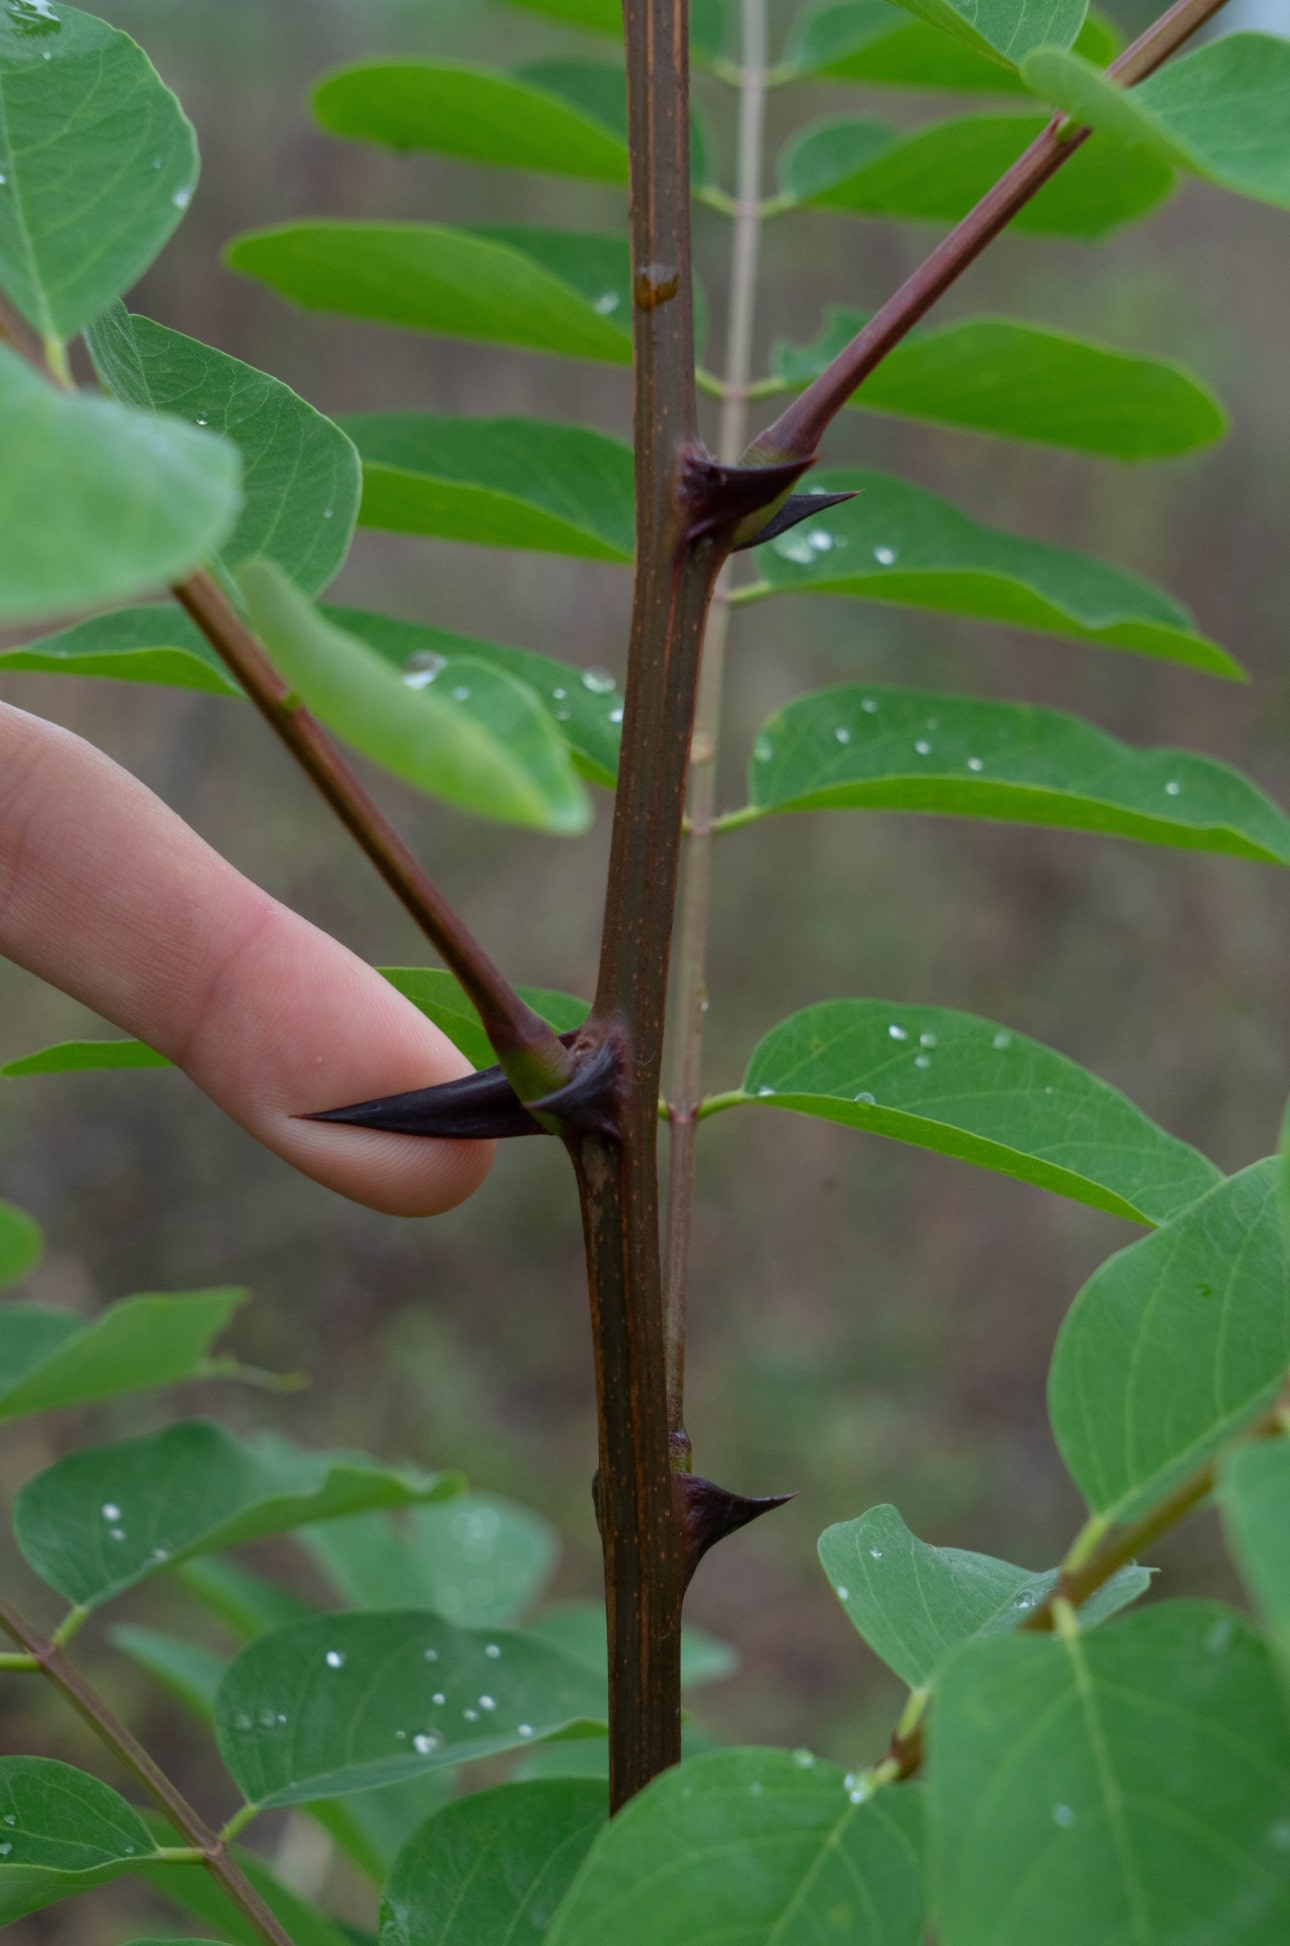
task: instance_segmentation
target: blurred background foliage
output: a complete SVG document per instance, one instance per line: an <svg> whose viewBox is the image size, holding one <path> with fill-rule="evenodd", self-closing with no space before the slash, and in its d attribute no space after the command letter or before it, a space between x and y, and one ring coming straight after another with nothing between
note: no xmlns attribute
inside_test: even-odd
<svg viewBox="0 0 1290 1946"><path fill-rule="evenodd" d="M814 1560L821 1528L891 1498L919 1534L1043 1567L1059 1557L1080 1516L1046 1430L1043 1377L1058 1322L1088 1272L1137 1233L1109 1217L947 1160L805 1119L732 1114L704 1128L687 1407L698 1469L750 1494L798 1489L793 1506L725 1545L697 1576L690 1613L740 1648L742 1674L701 1696L702 1720L725 1739L805 1743L849 1761L872 1758L888 1734L892 1684L855 1638ZM91 1312L124 1293L239 1282L256 1293L232 1340L250 1362L310 1372L312 1387L289 1399L224 1389L185 1398L236 1425L453 1467L550 1515L566 1538L558 1594L595 1592L599 1560L589 1490L596 1440L577 1206L556 1144L512 1144L473 1204L431 1225L397 1222L343 1204L267 1157L176 1074L0 1081L0 1190L45 1223L51 1251L22 1295ZM846 413L825 457L891 466L992 524L1114 558L1173 591L1250 671L1249 690L1145 660L842 600L777 602L736 617L723 764L727 805L762 717L798 692L860 674L1069 707L1132 741L1194 746L1235 762L1284 803L1289 798L1290 422L1290 259L1279 214L1188 181L1158 214L1099 247L1006 237L965 278L937 315L1003 313L1182 358L1217 390L1233 416L1231 437L1199 457L1137 468ZM1076 835L907 817L816 814L733 835L718 848L709 1085L734 1086L752 1041L791 1010L830 996L863 995L948 1004L1001 1019L1083 1061L1230 1170L1272 1148L1290 1062L1287 890L1272 868ZM622 228L620 193L341 144L311 128L305 90L337 62L399 50L504 63L591 45L532 16L473 0L108 0L97 10L141 39L198 126L205 171L188 220L132 306L283 377L325 411L520 412L630 432L627 371L432 340L292 311L218 262L230 234L289 217L326 214ZM424 961L419 937L250 712L194 694L7 674L3 697L77 729L139 775L247 874L378 964ZM334 597L622 672L631 582L622 568L361 533ZM586 994L593 983L610 802L589 839L555 842L468 820L378 779L375 786L436 876L515 978ZM827 303L876 306L927 250L934 231L806 212L767 230L757 341L811 338ZM74 1444L150 1429L181 1408L149 1399L17 1427L0 1444L4 1494ZM218 1810L213 1761L144 1677L113 1665L108 1690L185 1785ZM73 1002L0 963L0 1061L96 1026ZM803 123L843 111L916 122L947 111L943 100L806 84L771 96L771 152ZM43 1696L14 1686L4 1694L0 1745L101 1765L87 1736ZM139 1892L120 1888L14 1929L15 1942L127 1937ZM1174 1591L1232 1592L1206 1518L1160 1551ZM728 252L725 222L698 211L697 255L720 332ZM307 1884L328 1866L311 1826L266 1823L287 1872ZM1290 33L1288 0L1229 8L1223 23ZM731 177L730 97L704 79L725 167ZM193 1611L152 1590L133 1609L164 1625ZM1122 0L1111 11L1130 34L1155 10ZM18 1564L5 1559L0 1576L43 1612ZM797 5L771 0L777 34Z"/></svg>

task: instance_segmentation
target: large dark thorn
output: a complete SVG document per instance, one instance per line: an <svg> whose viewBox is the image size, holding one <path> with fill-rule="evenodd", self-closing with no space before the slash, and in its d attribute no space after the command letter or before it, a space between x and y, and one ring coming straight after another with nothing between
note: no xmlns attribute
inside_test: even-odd
<svg viewBox="0 0 1290 1946"><path fill-rule="evenodd" d="M776 511L766 526L749 538L738 540L732 552L744 551L762 545L821 511L856 497L856 491L832 493L791 494Z"/></svg>
<svg viewBox="0 0 1290 1946"><path fill-rule="evenodd" d="M681 491L689 518L686 537L692 540L715 533L731 533L743 523L783 499L814 462L813 458L755 467L724 465L696 446L686 453L682 462Z"/></svg>
<svg viewBox="0 0 1290 1946"><path fill-rule="evenodd" d="M709 1480L690 1474L674 1474L674 1485L679 1499L685 1561L685 1575L687 1586L704 1554L717 1543L754 1520L792 1500L795 1494L756 1498L750 1498L731 1493Z"/></svg>
<svg viewBox="0 0 1290 1946"><path fill-rule="evenodd" d="M309 1115L302 1118L411 1135L466 1140L503 1139L547 1133L519 1100L500 1066L493 1066L453 1082ZM565 1046L573 1046L578 1029L559 1036Z"/></svg>

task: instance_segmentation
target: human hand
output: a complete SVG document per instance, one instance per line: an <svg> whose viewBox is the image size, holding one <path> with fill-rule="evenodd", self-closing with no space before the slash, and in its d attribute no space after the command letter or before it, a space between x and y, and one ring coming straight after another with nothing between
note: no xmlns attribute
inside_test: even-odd
<svg viewBox="0 0 1290 1946"><path fill-rule="evenodd" d="M0 953L64 990L173 1060L228 1114L275 1154L329 1188L389 1214L416 1216L443 1213L473 1194L490 1167L494 1145L394 1135L296 1119L322 1109L449 1081L471 1072L469 1063L438 1029L357 956L246 880L143 785L77 735L0 703Z"/></svg>

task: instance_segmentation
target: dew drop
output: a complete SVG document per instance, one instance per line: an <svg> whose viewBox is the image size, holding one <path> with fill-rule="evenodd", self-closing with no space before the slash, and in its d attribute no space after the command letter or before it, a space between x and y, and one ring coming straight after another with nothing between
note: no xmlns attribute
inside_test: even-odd
<svg viewBox="0 0 1290 1946"><path fill-rule="evenodd" d="M993 1036L992 1045L995 1050L1003 1051L1011 1046L1013 1037L1009 1032L1001 1030Z"/></svg>
<svg viewBox="0 0 1290 1946"><path fill-rule="evenodd" d="M619 308L621 300L618 292L609 291L604 293L595 300L593 308L599 315L609 315Z"/></svg>
<svg viewBox="0 0 1290 1946"><path fill-rule="evenodd" d="M413 1738L413 1747L419 1755L428 1756L443 1744L444 1740L443 1736L437 1731L417 1733Z"/></svg>
<svg viewBox="0 0 1290 1946"><path fill-rule="evenodd" d="M186 209L190 204L193 192L191 186L177 188L173 193L171 199L173 206L181 210Z"/></svg>
<svg viewBox="0 0 1290 1946"><path fill-rule="evenodd" d="M763 1787L760 1782L754 1782L750 1787L750 1795L755 1797L762 1795Z"/></svg>
<svg viewBox="0 0 1290 1946"><path fill-rule="evenodd" d="M0 172L0 186L3 186L7 181L6 175L2 172Z"/></svg>
<svg viewBox="0 0 1290 1946"><path fill-rule="evenodd" d="M583 688L593 694L601 695L611 693L616 686L615 679L608 671L597 667L583 671L580 678Z"/></svg>
<svg viewBox="0 0 1290 1946"><path fill-rule="evenodd" d="M811 536L803 534L795 529L772 540L771 545L775 552L788 561L800 565L809 565L815 558L815 550Z"/></svg>
<svg viewBox="0 0 1290 1946"><path fill-rule="evenodd" d="M421 689L433 682L447 665L447 657L432 651L416 651L408 657L403 667L402 678L405 685L414 689Z"/></svg>
<svg viewBox="0 0 1290 1946"><path fill-rule="evenodd" d="M916 753L922 756L928 756L931 752L931 744L925 739L920 739L915 741L914 748Z"/></svg>
<svg viewBox="0 0 1290 1946"><path fill-rule="evenodd" d="M839 1599L844 1602L849 1599L849 1589L844 1586L837 1586L835 1591Z"/></svg>
<svg viewBox="0 0 1290 1946"><path fill-rule="evenodd" d="M463 702L469 699L470 693L469 687L465 685L458 685L453 689L452 694L455 700Z"/></svg>
<svg viewBox="0 0 1290 1946"><path fill-rule="evenodd" d="M428 1662L433 1662L439 1660L439 1651L432 1647L424 1650L424 1659Z"/></svg>
<svg viewBox="0 0 1290 1946"><path fill-rule="evenodd" d="M858 1103L869 1105L874 1105L875 1101L875 1096L870 1092L866 1091L862 1091L853 1098Z"/></svg>
<svg viewBox="0 0 1290 1946"><path fill-rule="evenodd" d="M481 1694L479 1698L479 1705L482 1710L489 1712L496 1710L496 1703L494 1698L486 1694Z"/></svg>
<svg viewBox="0 0 1290 1946"><path fill-rule="evenodd" d="M810 535L809 540L812 550L817 553L829 552L834 546L833 536L825 530L816 530Z"/></svg>
<svg viewBox="0 0 1290 1946"><path fill-rule="evenodd" d="M623 722L624 711L622 706L617 706L609 713L609 720L611 724L619 725Z"/></svg>
<svg viewBox="0 0 1290 1946"><path fill-rule="evenodd" d="M848 1793L849 1801L852 1805L859 1805L866 1801L870 1793L869 1788L862 1782Z"/></svg>
<svg viewBox="0 0 1290 1946"><path fill-rule="evenodd" d="M526 1739L532 1737L534 1733L533 1727L527 1723L522 1723L517 1726L517 1732L520 1737Z"/></svg>
<svg viewBox="0 0 1290 1946"><path fill-rule="evenodd" d="M436 1706L443 1706L446 1700L444 1692L433 1692L432 1701Z"/></svg>
<svg viewBox="0 0 1290 1946"><path fill-rule="evenodd" d="M908 1039L908 1032L903 1026L893 1023L888 1026L888 1036L895 1041L903 1042Z"/></svg>
<svg viewBox="0 0 1290 1946"><path fill-rule="evenodd" d="M127 1538L125 1529L119 1527L115 1527L109 1530L111 1539L117 1542L122 1542Z"/></svg>
<svg viewBox="0 0 1290 1946"><path fill-rule="evenodd" d="M870 1556L874 1559L879 1559L883 1558L883 1550L877 1547L871 1546L869 1550Z"/></svg>
<svg viewBox="0 0 1290 1946"><path fill-rule="evenodd" d="M163 1563L169 1560L170 1556L169 1550L161 1545L152 1549L152 1558L159 1563Z"/></svg>
<svg viewBox="0 0 1290 1946"><path fill-rule="evenodd" d="M7 1841L0 1845L0 1856L8 1856L12 1850L12 1841Z"/></svg>
<svg viewBox="0 0 1290 1946"><path fill-rule="evenodd" d="M337 1670L344 1666L346 1658L344 1653L334 1649L326 1652L324 1660L327 1666L332 1669Z"/></svg>
<svg viewBox="0 0 1290 1946"><path fill-rule="evenodd" d="M917 1069L924 1070L930 1068L931 1064L931 1057L925 1053L921 1053L915 1057L914 1064Z"/></svg>
<svg viewBox="0 0 1290 1946"><path fill-rule="evenodd" d="M500 1646L495 1643L491 1643L485 1646L485 1656L490 1659L499 1659L502 1652Z"/></svg>
<svg viewBox="0 0 1290 1946"><path fill-rule="evenodd" d="M208 416L204 413L197 416L195 422L198 427L206 427L209 423Z"/></svg>
<svg viewBox="0 0 1290 1946"><path fill-rule="evenodd" d="M873 552L875 560L882 566L889 566L894 564L898 558L896 550L887 545L875 546Z"/></svg>
<svg viewBox="0 0 1290 1946"><path fill-rule="evenodd" d="M864 698L861 702L861 708L866 713L876 713L879 707L878 700L871 698Z"/></svg>
<svg viewBox="0 0 1290 1946"><path fill-rule="evenodd" d="M1052 1812L1053 1823L1062 1828L1069 1828L1075 1821L1075 1812L1069 1805L1062 1803L1054 1805Z"/></svg>
<svg viewBox="0 0 1290 1946"><path fill-rule="evenodd" d="M1211 1654L1220 1654L1226 1651L1230 1643L1232 1631L1230 1622L1226 1618L1218 1620L1207 1636L1205 1646Z"/></svg>
<svg viewBox="0 0 1290 1946"><path fill-rule="evenodd" d="M774 1095L775 1089L769 1085L763 1085L758 1088L758 1096L765 1097Z"/></svg>
<svg viewBox="0 0 1290 1946"><path fill-rule="evenodd" d="M463 1712L463 1716L466 1721L475 1722L479 1721L479 1714L477 1710L470 1708L466 1708Z"/></svg>
<svg viewBox="0 0 1290 1946"><path fill-rule="evenodd" d="M764 763L770 760L772 753L772 747L769 739L763 736L759 736L754 743L752 753L755 762Z"/></svg>
<svg viewBox="0 0 1290 1946"><path fill-rule="evenodd" d="M1036 1607L1037 1597L1033 1592L1023 1592L1015 1598L1013 1605L1019 1611L1026 1612Z"/></svg>
<svg viewBox="0 0 1290 1946"><path fill-rule="evenodd" d="M793 1751L793 1762L796 1767L803 1770L809 1770L815 1766L816 1758L812 1752L803 1748Z"/></svg>
<svg viewBox="0 0 1290 1946"><path fill-rule="evenodd" d="M1274 1823L1269 1834L1270 1840L1274 1848L1280 1851L1290 1851L1290 1819L1281 1819Z"/></svg>
<svg viewBox="0 0 1290 1946"><path fill-rule="evenodd" d="M334 508L326 508L323 512L323 518L329 520L334 517Z"/></svg>
<svg viewBox="0 0 1290 1946"><path fill-rule="evenodd" d="M920 1045L925 1048L931 1048L937 1046L937 1037L935 1033L929 1031L925 1031L920 1033L919 1037Z"/></svg>
<svg viewBox="0 0 1290 1946"><path fill-rule="evenodd" d="M103 1519L109 1522L118 1522L122 1516L121 1508L114 1503L109 1502L102 1505L101 1512Z"/></svg>
<svg viewBox="0 0 1290 1946"><path fill-rule="evenodd" d="M560 722L566 722L570 720L571 712L565 708L560 708L553 712L555 721Z"/></svg>
<svg viewBox="0 0 1290 1946"><path fill-rule="evenodd" d="M966 761L968 769L976 773L980 773L984 769L983 761L978 757L968 757Z"/></svg>
<svg viewBox="0 0 1290 1946"><path fill-rule="evenodd" d="M552 696L555 701L563 701L567 700L567 690L562 687L557 687L552 690Z"/></svg>
<svg viewBox="0 0 1290 1946"><path fill-rule="evenodd" d="M17 1820L15 1815L11 1814L6 1814L3 1821L7 1826L12 1827L16 1826Z"/></svg>
<svg viewBox="0 0 1290 1946"><path fill-rule="evenodd" d="M845 745L850 743L851 739L851 731L844 726L838 726L834 732L835 740L840 744Z"/></svg>
<svg viewBox="0 0 1290 1946"><path fill-rule="evenodd" d="M242 1712L238 1712L234 1718L235 1728L241 1731L249 1730L252 1726L252 1719L249 1714Z"/></svg>
<svg viewBox="0 0 1290 1946"><path fill-rule="evenodd" d="M395 1731L395 1740L405 1741L407 1738L407 1731L400 1729Z"/></svg>
<svg viewBox="0 0 1290 1946"><path fill-rule="evenodd" d="M1180 794L1182 786L1178 780L1168 780L1164 787L1166 794L1175 797Z"/></svg>

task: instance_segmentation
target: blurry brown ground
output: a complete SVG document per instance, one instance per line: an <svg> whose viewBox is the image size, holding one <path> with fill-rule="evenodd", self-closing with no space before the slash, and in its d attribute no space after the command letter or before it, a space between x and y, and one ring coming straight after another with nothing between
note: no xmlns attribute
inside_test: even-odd
<svg viewBox="0 0 1290 1946"><path fill-rule="evenodd" d="M803 1742L852 1761L875 1756L895 1692L842 1617L813 1557L821 1528L891 1498L921 1535L1048 1565L1080 1519L1045 1426L1045 1365L1063 1312L1093 1266L1136 1233L1111 1219L967 1167L802 1119L745 1113L709 1125L703 1146L688 1414L701 1470L752 1494L798 1488L793 1507L729 1543L698 1577L692 1615L740 1646L744 1674L702 1698L701 1715L728 1739ZM40 1216L52 1246L27 1295L91 1311L126 1293L244 1282L256 1295L234 1336L246 1359L313 1373L313 1389L287 1402L232 1390L20 1425L0 1442L4 1491L74 1443L138 1432L199 1403L236 1424L454 1466L549 1513L568 1539L561 1591L595 1589L594 1426L576 1207L556 1145L513 1144L475 1204L430 1226L385 1220L330 1197L267 1158L177 1076L9 1082L0 1092L0 1191ZM767 603L735 623L722 798L736 803L746 749L763 715L797 692L861 674L1071 707L1132 740L1193 746L1238 763L1283 802L1287 797L1290 234L1284 217L1191 184L1157 217L1100 249L1007 239L965 279L943 316L1002 311L1183 358L1219 390L1234 419L1227 443L1188 461L1137 469L846 414L828 456L895 466L988 522L1118 559L1179 595L1252 672L1249 691L1130 657L836 600ZM1014 832L964 822L841 814L789 819L734 836L720 847L709 1043L711 1086L734 1086L751 1042L793 1008L839 994L946 1003L1002 1019L1087 1063L1229 1169L1270 1150L1290 1075L1286 882L1271 868L1058 833ZM198 124L205 174L188 222L133 304L282 376L323 408L532 413L629 430L627 374L302 316L218 267L219 246L238 230L306 213L620 226L623 198L608 191L403 158L325 140L309 127L304 90L330 64L385 49L506 60L590 45L505 8L462 0L105 0L101 12L142 39ZM3 697L79 729L139 774L245 871L376 963L423 961L418 937L249 712L220 701L106 684L6 676ZM362 535L337 597L621 670L630 579L613 568ZM380 783L399 822L488 945L519 978L585 993L592 981L609 800L590 839L561 845L473 822ZM759 339L812 337L825 302L878 303L929 245L931 232L806 215L768 232ZM70 1001L0 964L0 1061L95 1024ZM111 1692L213 1809L225 1789L155 1691L113 1665ZM0 1749L53 1751L111 1774L105 1759L37 1693L6 1691ZM118 1887L10 1934L80 1946L128 1937L134 1894ZM940 105L803 86L773 98L772 137L828 112L931 113ZM1161 1553L1175 1589L1229 1590L1215 1536L1203 1519ZM720 327L725 226L703 212L697 238Z"/></svg>

